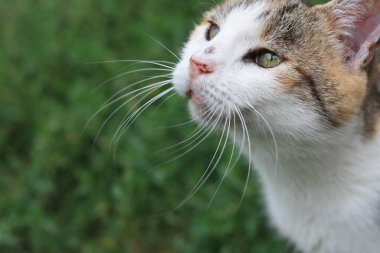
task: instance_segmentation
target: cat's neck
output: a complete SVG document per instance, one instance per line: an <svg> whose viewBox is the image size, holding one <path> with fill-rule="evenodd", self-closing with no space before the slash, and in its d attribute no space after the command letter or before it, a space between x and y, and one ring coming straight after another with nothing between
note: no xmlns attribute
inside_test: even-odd
<svg viewBox="0 0 380 253"><path fill-rule="evenodd" d="M276 136L276 148L273 140L270 135L263 137L256 136L251 142L253 161L258 167L262 164L265 169L274 173L297 173L300 177L304 173L312 172L317 174L321 173L324 179L329 171L340 170L344 170L344 167L348 167L358 165L363 165L363 161L374 159L380 160L380 133L374 133L370 138L362 135L361 128L354 125L350 125L338 133L321 138L303 141L290 137L280 137ZM320 167L317 169L311 169L311 167ZM376 166L379 167L380 163Z"/></svg>
<svg viewBox="0 0 380 253"><path fill-rule="evenodd" d="M277 138L277 153L274 149L274 143L272 139L258 137L252 140L251 145L252 149L251 154L254 166L260 174L263 185L265 197L272 221L281 232L297 242L299 247L306 252L334 252L328 244L324 245L321 241L330 241L322 236L330 235L335 238L347 236L346 238L341 238L340 243L346 242L347 251L338 252L377 252L380 244L377 239L380 235L380 227L376 224L379 222L380 206L380 133L375 133L369 138L363 136L358 125L353 124L344 128L341 132L324 140L312 141L297 141L290 138ZM349 239L356 236L365 236L362 242L368 240L368 248L363 249L358 243ZM309 237L309 233L314 235ZM321 238L317 236L321 233Z"/></svg>
<svg viewBox="0 0 380 253"><path fill-rule="evenodd" d="M252 150L252 159L255 166L263 177L268 177L268 180L273 180L286 178L292 181L297 185L304 184L303 190L314 184L318 187L323 187L337 180L341 185L335 184L337 187L345 185L349 186L351 180L357 181L361 178L371 178L371 171L379 175L379 186L380 184L380 134L376 133L369 138L365 137L354 127L347 127L346 134L339 133L335 136L329 136L325 141L302 141L289 138L276 138L277 149L275 149L274 142L271 138L256 138L251 142Z"/></svg>

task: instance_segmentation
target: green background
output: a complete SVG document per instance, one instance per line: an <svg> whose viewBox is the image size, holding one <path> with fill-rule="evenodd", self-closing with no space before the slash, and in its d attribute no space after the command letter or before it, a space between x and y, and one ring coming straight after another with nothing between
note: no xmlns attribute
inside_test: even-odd
<svg viewBox="0 0 380 253"><path fill-rule="evenodd" d="M178 53L189 32L204 11L212 6L212 1L199 0L187 1L161 0L112 0L106 1L84 0L34 0L2 0L0 4L0 252L33 252L37 253L66 252L98 253L103 252L164 253L177 252L190 253L241 252L270 253L293 252L292 248L282 241L267 224L257 178L252 176L241 204L248 166L245 159L241 160L225 180L211 205L207 208L227 167L230 147L226 151L216 170L199 192L184 205L174 210L197 182L213 156L219 140L218 135L212 136L190 153L169 163L163 163L177 155L169 150L158 151L184 140L195 129L195 125L171 126L188 121L185 99L174 97L147 110L129 129L115 146L111 141L123 117L135 103L142 104L157 93L151 94L143 101L133 100L122 108L105 126L96 139L97 133L107 118L121 103L115 103L95 116L85 128L91 117L111 96L131 83L161 72L147 71L118 78L100 86L105 81L128 70L153 67L145 64L114 63L88 64L95 61L133 59L177 61L174 57L146 34L161 41L169 48Z"/></svg>

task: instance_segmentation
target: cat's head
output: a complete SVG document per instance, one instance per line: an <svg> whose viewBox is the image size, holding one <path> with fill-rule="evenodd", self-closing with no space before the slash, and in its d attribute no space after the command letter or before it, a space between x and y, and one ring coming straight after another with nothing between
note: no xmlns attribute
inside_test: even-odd
<svg viewBox="0 0 380 253"><path fill-rule="evenodd" d="M192 33L182 52L182 57L173 74L174 88L182 95L191 97L189 104L193 118L204 123L224 122L228 118L267 130L269 124L276 133L283 134L310 136L317 132L338 129L363 116L365 101L373 90L369 85L368 77L379 42L380 30L380 0L334 0L325 5L309 6L300 0L229 0L205 14L203 20Z"/></svg>

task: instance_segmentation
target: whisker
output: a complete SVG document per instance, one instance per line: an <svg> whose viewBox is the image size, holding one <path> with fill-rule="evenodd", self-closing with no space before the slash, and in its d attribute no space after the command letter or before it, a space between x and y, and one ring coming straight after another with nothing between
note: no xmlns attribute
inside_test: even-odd
<svg viewBox="0 0 380 253"><path fill-rule="evenodd" d="M177 209L187 203L204 184L211 175L215 169L220 160L225 148L228 139L228 135L225 139L222 149L219 153L219 150L223 140L226 128L227 123L227 119L224 125L222 134L215 152L208 166L203 174L196 184L190 192L185 198L175 209ZM217 125L223 113L221 112L217 120L215 125ZM216 162L213 161L216 159Z"/></svg>
<svg viewBox="0 0 380 253"><path fill-rule="evenodd" d="M133 70L116 75L113 77L109 79L98 85L95 89L95 90L99 90L102 87L108 83L109 83L115 80L124 76L126 76L130 74L146 71L163 71L172 72L172 70L157 68L143 68L145 69L141 69Z"/></svg>
<svg viewBox="0 0 380 253"><path fill-rule="evenodd" d="M189 153L197 147L212 134L214 129L215 129L215 125L212 125L208 126L205 124L207 127L203 132L203 133L199 135L204 136L202 137L198 138L197 136L197 143L185 152L163 163L162 163L154 168L160 167L167 164L172 162L184 156ZM209 123L212 120L208 120ZM201 138L202 138L199 142L198 140ZM205 132L205 136L203 135ZM214 111L213 116L215 113Z"/></svg>
<svg viewBox="0 0 380 253"><path fill-rule="evenodd" d="M206 126L202 126L200 127L198 126L182 141L176 144L163 149L159 150L156 154L164 152L169 150L174 149L184 144L185 143L189 142L191 140L196 137L195 141L198 139L196 138L203 136L204 133L208 133L207 132L203 130L205 130ZM191 123L194 123L192 120ZM174 153L178 152L178 150L175 152ZM190 144L191 145L193 142L190 143ZM183 147L182 149L184 149Z"/></svg>
<svg viewBox="0 0 380 253"><path fill-rule="evenodd" d="M105 109L111 105L116 103L117 102L134 94L139 93L131 98L133 99L137 97L142 94L148 90L156 89L168 84L172 81L168 80L165 80L163 81L158 82L139 88L134 90L120 96L116 98L114 98L122 92L118 92L111 97L108 102L100 109L100 111ZM154 80L151 78L149 78L149 80ZM125 89L122 90L125 91ZM114 99L112 100L110 100L110 99ZM156 79L158 78L153 78Z"/></svg>
<svg viewBox="0 0 380 253"><path fill-rule="evenodd" d="M187 144L177 149L173 152L168 155L173 155L181 152L191 146L195 143L201 143L209 136L212 131L210 132L206 131L208 130L212 127L207 127L209 128L200 128L194 135L178 144L171 147L170 148L170 149L174 149L174 148L184 144L187 143ZM187 150L187 152L181 154L180 158L181 157L186 154L193 150L198 145L194 145L193 147ZM179 158L178 156L173 159L174 160L175 160Z"/></svg>
<svg viewBox="0 0 380 253"><path fill-rule="evenodd" d="M143 33L157 43L165 49L178 60L181 61L181 59L172 51L161 42L155 38L150 35L146 33Z"/></svg>
<svg viewBox="0 0 380 253"><path fill-rule="evenodd" d="M108 107L108 106L113 104L111 101L118 95L128 89L129 89L134 86L144 82L160 78L169 77L171 76L169 75L158 75L160 76L156 76L144 79L134 83L122 89L113 95L101 106L101 109L97 110L90 118L86 123L82 130L82 133L88 126L97 115L102 111Z"/></svg>
<svg viewBox="0 0 380 253"><path fill-rule="evenodd" d="M278 147L274 132L268 121L265 118L256 108L254 108L252 104L251 104L245 99L241 97L249 108L250 108L262 119L264 123L267 127L271 135L274 146L275 156L275 170L277 173L278 169L279 159L278 151Z"/></svg>
<svg viewBox="0 0 380 253"><path fill-rule="evenodd" d="M115 143L115 139L117 144L120 138L127 130L140 115L152 104L165 95L174 90L174 87L171 87L160 93L151 99L135 111L135 112L128 116L128 118L123 122L114 135L114 136L111 141L111 143ZM164 84L166 85L170 83L171 82Z"/></svg>
<svg viewBox="0 0 380 253"><path fill-rule="evenodd" d="M262 114L256 110L254 111L257 113L267 126L272 138L274 146L275 152L275 170L277 173L278 169L278 164L279 162L278 157L279 159L278 151L278 147L277 142L275 137L274 132L272 128L268 122Z"/></svg>
<svg viewBox="0 0 380 253"><path fill-rule="evenodd" d="M115 63L129 63L146 64L150 64L163 67L165 68L174 70L174 67L166 65L166 64L173 65L173 66L177 64L172 62L166 61L157 61L139 60L109 60L109 61L91 62L86 64L96 64Z"/></svg>
<svg viewBox="0 0 380 253"><path fill-rule="evenodd" d="M247 177L242 195L242 196L239 202L238 209L239 209L241 205L245 195L248 187L249 181L251 175L252 157L251 143L247 126L243 116L240 110L236 106L236 111L240 120L242 124L243 130L243 134L246 134L247 136L247 140L249 155L249 164L247 173Z"/></svg>
<svg viewBox="0 0 380 253"><path fill-rule="evenodd" d="M154 129L167 129L176 128L189 125L193 124L197 124L196 123L193 119L189 120L188 120L185 122L173 125L166 126L162 127L157 127Z"/></svg>
<svg viewBox="0 0 380 253"><path fill-rule="evenodd" d="M142 106L139 108L124 121L120 126L114 135L111 141L111 144L114 144L114 162L116 162L116 152L120 139L134 122L148 107L161 98L170 92L174 90L174 87L171 87L160 93L151 99Z"/></svg>
<svg viewBox="0 0 380 253"><path fill-rule="evenodd" d="M234 124L234 128L233 143L232 149L229 161L227 165L227 167L220 182L209 203L206 209L206 211L208 211L216 196L224 181L228 174L233 157L234 152L235 148L235 135L236 133L235 124ZM227 121L229 122L228 129L226 136L226 140L228 139L231 125L231 121L230 116L231 111L229 109ZM235 123L235 115L234 117L234 123Z"/></svg>
<svg viewBox="0 0 380 253"><path fill-rule="evenodd" d="M184 149L185 149L192 144L202 137L203 135L207 133L207 129L208 130L213 126L209 126L209 124L208 124L211 120L212 119L208 119L206 124L199 126L190 133L188 137L184 140L170 147L164 149L161 151L165 151L176 148L181 145L189 141L194 138L196 139L185 146L180 148L181 149L177 149L174 153L176 153ZM206 116L207 119L207 114L211 113L215 107L213 107L204 112L202 112L201 117ZM213 117L215 113L215 110L213 114L211 117Z"/></svg>
<svg viewBox="0 0 380 253"><path fill-rule="evenodd" d="M95 117L102 111L121 100L137 92L139 93L126 101L120 106L108 117L106 121L107 121L120 109L126 104L135 98L148 91L156 89L161 87L165 84L166 86L165 81L160 81L162 82L155 83L141 88L128 93L121 96L109 102L108 102L104 105L97 111L93 114L84 127L84 129L88 126ZM112 96L115 97L115 96L116 95ZM148 78L151 79L153 78Z"/></svg>
<svg viewBox="0 0 380 253"><path fill-rule="evenodd" d="M154 110L153 114L156 114L157 112L163 105L165 103L171 98L177 94L175 93L174 93L168 97L158 104Z"/></svg>
<svg viewBox="0 0 380 253"><path fill-rule="evenodd" d="M120 90L111 96L106 102L106 104L108 103L116 97L121 93L127 90L132 88L133 87L142 83L156 79L164 78L168 78L172 76L170 74L166 74L164 75L160 75L154 76L138 81L126 86L126 87ZM163 81L169 81L167 79ZM142 87L143 88L146 86ZM134 92L133 90L132 92Z"/></svg>
<svg viewBox="0 0 380 253"><path fill-rule="evenodd" d="M170 83L171 82L163 82L165 81L154 84L148 86L150 87L145 87L141 88L139 92L125 101L112 112L103 123L97 133L95 138L94 143L95 144L100 134L101 133L105 126L113 116L127 104L134 99L141 95L145 93L147 93L142 99L143 99L151 93L159 88L160 88ZM96 114L100 113L103 110L107 107L111 105L124 98L126 96L123 96L111 102L106 106L105 106L96 112ZM91 118L94 118L96 115L95 115Z"/></svg>
<svg viewBox="0 0 380 253"><path fill-rule="evenodd" d="M246 144L246 139L245 132L243 132L243 134L239 151L237 155L233 164L232 164L231 168L235 168L240 159L243 154L244 148L245 142ZM237 126L236 125L236 119L235 114L233 114L234 118L234 139L236 139ZM235 141L232 141L233 145L235 145ZM236 110L237 110L236 106L235 109Z"/></svg>

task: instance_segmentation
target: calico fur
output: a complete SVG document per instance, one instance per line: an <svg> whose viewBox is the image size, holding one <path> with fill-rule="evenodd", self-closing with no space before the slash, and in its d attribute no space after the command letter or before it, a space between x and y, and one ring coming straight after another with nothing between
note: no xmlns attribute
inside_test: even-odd
<svg viewBox="0 0 380 253"><path fill-rule="evenodd" d="M306 253L380 253L380 54L378 49L380 33L380 3L376 0L334 0L327 4L312 7L299 0L230 0L206 13L200 25L196 27L183 49L182 58L173 73L174 87L179 94L191 96L189 107L193 118L202 124L222 125L229 121L238 126L234 135L235 145L240 145L260 176L271 224L285 237L294 243L296 247ZM253 51L269 49L281 56L283 63L273 68L263 68L246 59ZM221 31L209 41L205 38L210 26L217 24ZM207 72L194 74L194 62L207 67Z"/></svg>
<svg viewBox="0 0 380 253"><path fill-rule="evenodd" d="M378 52L374 59L367 68L368 77L367 92L364 104L363 104L362 108L364 120L364 134L370 138L375 136L380 130L380 86L380 52Z"/></svg>

